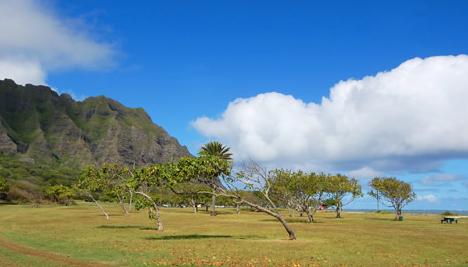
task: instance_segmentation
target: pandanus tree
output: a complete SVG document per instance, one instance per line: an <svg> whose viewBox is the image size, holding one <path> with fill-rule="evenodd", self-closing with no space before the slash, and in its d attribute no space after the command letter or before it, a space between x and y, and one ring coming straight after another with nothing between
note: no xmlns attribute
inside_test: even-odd
<svg viewBox="0 0 468 267"><path fill-rule="evenodd" d="M403 207L405 206L416 198L416 195L413 190L411 185L394 177L386 177L382 178L376 177L370 183L371 188L373 188L370 195L377 198L377 192L379 192L379 197L383 199L389 207L393 207L395 211L395 220L398 220L401 216Z"/></svg>
<svg viewBox="0 0 468 267"><path fill-rule="evenodd" d="M199 155L204 156L212 156L230 162L232 161L232 153L230 153L230 148L216 141L213 141L208 143L203 146L202 147L199 153ZM211 210L210 215L212 216L216 216L216 195L214 194L212 195ZM219 177L215 175L215 177L210 178L216 181L219 181Z"/></svg>

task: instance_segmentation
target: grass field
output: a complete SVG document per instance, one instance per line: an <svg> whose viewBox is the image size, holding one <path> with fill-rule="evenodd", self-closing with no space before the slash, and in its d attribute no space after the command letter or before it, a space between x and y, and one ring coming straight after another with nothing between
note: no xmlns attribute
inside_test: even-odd
<svg viewBox="0 0 468 267"><path fill-rule="evenodd" d="M344 213L344 220L333 219L334 213L320 212L317 216L318 223L312 224L303 223L305 218L296 217L288 219L297 233L298 240L288 242L286 234L280 225L269 217L259 213L243 211L241 215L236 215L233 210L221 209L219 217L211 217L205 213L193 214L190 209L163 209L162 213L166 231L160 233L151 229L152 225L145 212L136 212L124 217L116 206L111 208L112 216L110 221L106 221L92 204L83 203L72 207L52 206L39 207L4 205L0 206L0 266L468 266L468 221L450 225L441 225L439 215L405 215L405 222L392 222L393 214Z"/></svg>

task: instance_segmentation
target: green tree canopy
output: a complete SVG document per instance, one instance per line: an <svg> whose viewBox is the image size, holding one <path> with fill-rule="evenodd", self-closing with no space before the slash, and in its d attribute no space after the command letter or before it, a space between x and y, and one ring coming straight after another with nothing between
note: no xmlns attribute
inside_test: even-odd
<svg viewBox="0 0 468 267"><path fill-rule="evenodd" d="M272 196L279 200L281 204L297 210L297 211L306 213L308 217L308 222L313 222L313 216L317 208L320 204L327 188L326 179L327 181L328 176L322 173L305 173L302 171L278 170L274 170L273 173L274 173L272 181Z"/></svg>
<svg viewBox="0 0 468 267"><path fill-rule="evenodd" d="M374 190L370 192L370 196L377 197L377 191L389 207L393 207L395 211L396 219L397 219L401 216L403 207L405 206L416 198L416 195L413 190L411 185L394 177L375 177L370 183L371 188Z"/></svg>
<svg viewBox="0 0 468 267"><path fill-rule="evenodd" d="M362 196L362 191L361 186L358 181L354 178L350 178L344 175L338 174L334 175L329 175L327 179L326 186L326 190L329 197L328 204L332 204L336 208L337 218L341 218L341 214L342 208L350 203L355 199ZM348 196L349 194L351 198L346 202L344 202L346 196Z"/></svg>

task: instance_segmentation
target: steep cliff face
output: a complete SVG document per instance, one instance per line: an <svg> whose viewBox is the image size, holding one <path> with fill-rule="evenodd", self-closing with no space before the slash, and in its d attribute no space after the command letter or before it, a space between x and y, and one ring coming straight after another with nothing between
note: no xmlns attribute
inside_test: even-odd
<svg viewBox="0 0 468 267"><path fill-rule="evenodd" d="M151 119L143 109L136 109L128 108L113 100L105 97L93 97L80 102L75 101L67 94L59 95L48 87L28 85L24 86L17 85L11 80L0 81L0 154L19 156L25 160L31 160L35 162L58 162L65 165L81 167L90 164L109 162L142 165L172 161L184 156L190 155L186 147L182 146L162 128L154 124Z"/></svg>

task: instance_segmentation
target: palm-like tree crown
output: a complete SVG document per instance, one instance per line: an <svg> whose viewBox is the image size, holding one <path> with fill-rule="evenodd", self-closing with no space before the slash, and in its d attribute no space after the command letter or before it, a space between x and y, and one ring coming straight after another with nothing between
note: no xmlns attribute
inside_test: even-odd
<svg viewBox="0 0 468 267"><path fill-rule="evenodd" d="M216 141L213 141L208 143L203 146L202 147L199 153L201 155L205 155L216 156L222 159L230 161L232 160L232 153L229 152L230 148Z"/></svg>

